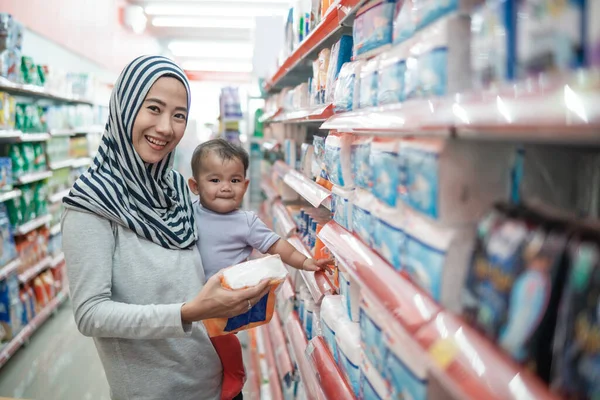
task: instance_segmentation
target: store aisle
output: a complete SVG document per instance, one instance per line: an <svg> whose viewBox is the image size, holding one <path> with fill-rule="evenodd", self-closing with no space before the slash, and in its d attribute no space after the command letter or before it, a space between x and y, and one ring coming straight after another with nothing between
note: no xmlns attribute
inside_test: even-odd
<svg viewBox="0 0 600 400"><path fill-rule="evenodd" d="M29 344L16 353L10 361L1 369L0 380L0 396L12 397L22 399L67 400L109 400L109 390L101 363L95 349L92 339L85 337L79 333L74 322L70 304L67 300L58 310L55 316L50 318L32 337Z"/></svg>

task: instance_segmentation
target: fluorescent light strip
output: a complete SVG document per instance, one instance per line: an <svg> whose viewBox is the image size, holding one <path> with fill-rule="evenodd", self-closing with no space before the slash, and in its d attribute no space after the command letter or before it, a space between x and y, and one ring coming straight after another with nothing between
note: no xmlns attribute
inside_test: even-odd
<svg viewBox="0 0 600 400"><path fill-rule="evenodd" d="M204 18L182 17L156 17L152 19L152 25L156 27L202 28L238 29L252 29L255 27L255 23L254 19L245 19L235 20L223 18Z"/></svg>
<svg viewBox="0 0 600 400"><path fill-rule="evenodd" d="M269 8L257 8L250 5L227 5L219 7L189 6L179 5L158 4L156 5L149 5L145 7L145 14L153 16L185 16L214 17L240 17L247 18L261 16L285 16L288 12L288 8L274 6Z"/></svg>
<svg viewBox="0 0 600 400"><path fill-rule="evenodd" d="M239 59L244 58L250 59L253 55L253 48L251 43L208 41L173 41L168 44L169 49L176 57L184 57L229 58Z"/></svg>
<svg viewBox="0 0 600 400"><path fill-rule="evenodd" d="M182 64L182 69L190 71L203 71L226 72L242 72L246 73L252 71L253 67L251 63L217 62L208 60L206 61L187 61Z"/></svg>

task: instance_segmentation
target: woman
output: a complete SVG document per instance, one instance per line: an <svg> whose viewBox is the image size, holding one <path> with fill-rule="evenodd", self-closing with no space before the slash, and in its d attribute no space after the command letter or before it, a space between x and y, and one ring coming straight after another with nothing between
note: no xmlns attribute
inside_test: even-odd
<svg viewBox="0 0 600 400"><path fill-rule="evenodd" d="M212 278L203 286L205 278L200 256L194 244L197 237L189 193L183 177L172 170L173 152L185 132L190 102L190 89L183 71L174 63L163 57L145 56L135 60L121 73L111 96L109 118L100 148L92 166L76 183L64 202L66 209L63 219L63 244L76 323L84 335L93 337L110 385L112 399L176 399L181 400L218 399L220 395L221 364L202 324L193 323L207 318L236 316L246 311L268 292L267 282L240 292L223 291L218 278Z"/></svg>

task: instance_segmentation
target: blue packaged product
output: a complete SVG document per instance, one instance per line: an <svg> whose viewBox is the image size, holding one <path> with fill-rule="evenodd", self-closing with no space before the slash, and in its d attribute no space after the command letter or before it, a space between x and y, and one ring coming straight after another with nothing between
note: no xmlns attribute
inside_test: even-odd
<svg viewBox="0 0 600 400"><path fill-rule="evenodd" d="M17 258L17 254L13 235L11 230L11 226L7 209L5 203L0 203L0 239L2 243L2 247L0 250L0 266L3 266L14 259Z"/></svg>
<svg viewBox="0 0 600 400"><path fill-rule="evenodd" d="M354 185L352 177L351 156L352 135L348 134L344 134L330 133L327 137L325 145L325 156L330 180L334 185L347 188L355 186Z"/></svg>
<svg viewBox="0 0 600 400"><path fill-rule="evenodd" d="M390 399L390 394L387 383L385 381L378 370L372 364L368 358L364 357L361 367L360 380L360 399L367 400L381 400Z"/></svg>
<svg viewBox="0 0 600 400"><path fill-rule="evenodd" d="M406 200L408 205L418 211L434 218L438 217L438 181L439 183L438 169L439 153L423 148L403 145L400 152L404 167L403 182L399 183L401 190L406 192Z"/></svg>
<svg viewBox="0 0 600 400"><path fill-rule="evenodd" d="M353 140L351 148L351 160L353 180L356 186L365 189L370 189L371 185L371 171L370 156L372 139L365 136L355 136Z"/></svg>
<svg viewBox="0 0 600 400"><path fill-rule="evenodd" d="M349 321L340 321L336 334L336 339L339 355L340 366L343 373L355 394L358 398L360 391L360 374L361 354L360 329L358 323L354 323Z"/></svg>
<svg viewBox="0 0 600 400"><path fill-rule="evenodd" d="M353 43L353 38L349 35L343 35L338 42L333 45L331 52L327 74L327 84L325 94L325 103L329 103L333 102L335 93L336 83L342 67L344 64L350 62L352 57Z"/></svg>
<svg viewBox="0 0 600 400"><path fill-rule="evenodd" d="M385 319L385 315L379 307L381 307L368 295L363 293L361 297L360 310L360 320L361 340L363 344L363 350L364 354L370 363L379 373L383 373L386 351L383 329Z"/></svg>
<svg viewBox="0 0 600 400"><path fill-rule="evenodd" d="M12 161L9 157L0 157L0 190L9 190L12 188L13 184Z"/></svg>
<svg viewBox="0 0 600 400"><path fill-rule="evenodd" d="M371 148L370 161L373 185L372 192L374 196L383 202L392 207L396 206L398 198L399 191L401 167L399 153L400 141L376 138L372 143Z"/></svg>
<svg viewBox="0 0 600 400"><path fill-rule="evenodd" d="M352 232L352 200L354 191L350 189L345 189L334 186L332 189L332 195L336 204L333 218L339 225Z"/></svg>
<svg viewBox="0 0 600 400"><path fill-rule="evenodd" d="M346 112L358 108L358 100L360 71L365 61L357 61L355 62L345 63L341 68L335 88L333 103L335 112Z"/></svg>
<svg viewBox="0 0 600 400"><path fill-rule="evenodd" d="M406 249L406 235L403 229L404 215L402 211L382 206L375 211L374 216L373 243L373 248L397 270L402 270L402 262Z"/></svg>
<svg viewBox="0 0 600 400"><path fill-rule="evenodd" d="M393 44L400 44L413 36L415 29L414 16L412 12L413 6L413 0L397 0L393 28Z"/></svg>
<svg viewBox="0 0 600 400"><path fill-rule="evenodd" d="M373 218L371 210L374 205L375 201L374 197L368 192L361 189L357 189L354 196L352 210L352 229L367 245L371 246L372 242L373 226Z"/></svg>
<svg viewBox="0 0 600 400"><path fill-rule="evenodd" d="M412 11L414 15L415 26L417 30L421 29L431 24L446 15L458 10L461 2L461 0L413 0L413 4ZM462 3L466 3L463 0Z"/></svg>
<svg viewBox="0 0 600 400"><path fill-rule="evenodd" d="M481 87L487 86L491 83L515 79L516 55L516 9L514 0L489 0L471 15L471 66L476 86Z"/></svg>
<svg viewBox="0 0 600 400"><path fill-rule="evenodd" d="M337 364L339 362L339 358L336 340L336 329L338 322L347 319L342 296L338 295L333 295L329 296L325 296L322 301L320 311L321 325L324 338Z"/></svg>
<svg viewBox="0 0 600 400"><path fill-rule="evenodd" d="M354 46L354 55L358 56L388 44L392 43L392 28L396 2L395 0L376 0L368 3L360 9L354 22L353 30Z"/></svg>
<svg viewBox="0 0 600 400"><path fill-rule="evenodd" d="M409 54L410 44L404 43L381 55L378 74L378 96L377 103L380 105L399 103L404 100L405 90L404 86L406 69L406 60Z"/></svg>
<svg viewBox="0 0 600 400"><path fill-rule="evenodd" d="M583 67L585 59L585 0L565 0L561 1L549 0L516 0L518 20L517 27L517 53L518 73L520 77L524 77L542 72L563 71Z"/></svg>
<svg viewBox="0 0 600 400"><path fill-rule="evenodd" d="M359 103L359 108L363 108L375 106L377 105L378 95L378 73L379 59L375 58L366 63L362 69L361 67L360 80Z"/></svg>

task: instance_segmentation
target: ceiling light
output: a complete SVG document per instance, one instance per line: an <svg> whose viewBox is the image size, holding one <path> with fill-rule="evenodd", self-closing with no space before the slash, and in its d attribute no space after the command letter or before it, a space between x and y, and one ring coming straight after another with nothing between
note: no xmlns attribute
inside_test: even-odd
<svg viewBox="0 0 600 400"><path fill-rule="evenodd" d="M169 27L192 28L211 28L234 29L252 29L255 25L254 19L242 19L218 18L168 17L156 17L152 19L152 25L156 27Z"/></svg>
<svg viewBox="0 0 600 400"><path fill-rule="evenodd" d="M155 16L187 16L216 17L242 17L271 16L286 16L289 9L277 6L265 7L256 7L249 4L245 5L223 4L217 7L213 6L204 6L200 5L192 6L179 5L159 4L154 5L149 5L145 7L145 14Z"/></svg>
<svg viewBox="0 0 600 400"><path fill-rule="evenodd" d="M247 62L240 63L230 62L216 62L208 60L204 61L187 61L182 64L182 69L190 71L204 71L227 72L251 72L253 68L251 63Z"/></svg>
<svg viewBox="0 0 600 400"><path fill-rule="evenodd" d="M251 43L238 42L212 41L171 41L168 46L169 50L177 57L197 57L226 58L243 58L250 59L253 55L253 48Z"/></svg>

